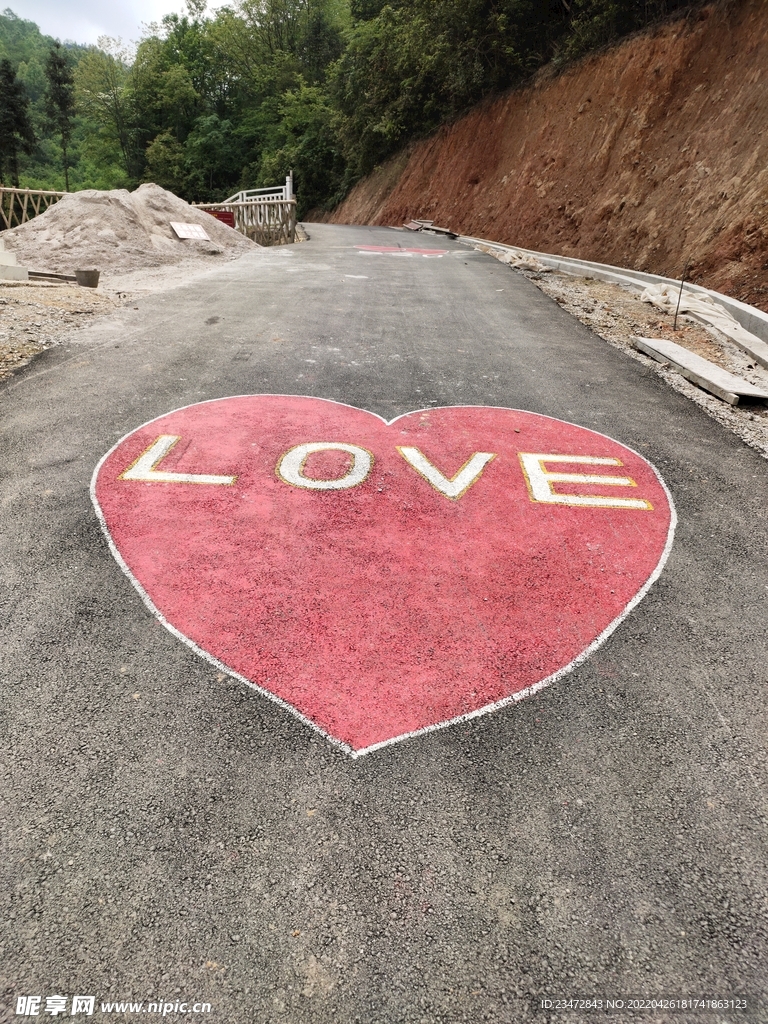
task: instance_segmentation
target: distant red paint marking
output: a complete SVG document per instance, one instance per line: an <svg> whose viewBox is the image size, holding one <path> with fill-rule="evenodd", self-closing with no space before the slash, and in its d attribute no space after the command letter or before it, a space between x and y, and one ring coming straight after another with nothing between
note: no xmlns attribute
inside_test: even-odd
<svg viewBox="0 0 768 1024"><path fill-rule="evenodd" d="M117 556L156 614L197 651L282 702L353 754L518 699L561 675L598 646L655 579L670 547L674 514L661 480L642 457L601 434L532 413L484 407L441 408L411 413L388 424L370 413L328 401L302 397L248 396L202 403L167 414L129 434L105 457L94 475L94 499ZM651 508L572 507L550 503L551 494L620 495L645 501ZM528 483L518 453L579 455L580 465L528 461ZM614 483L563 483L555 474L586 469Z"/></svg>
<svg viewBox="0 0 768 1024"><path fill-rule="evenodd" d="M361 245L356 245L355 248L362 252L389 254L413 254L427 256L442 256L448 253L448 250L401 247Z"/></svg>

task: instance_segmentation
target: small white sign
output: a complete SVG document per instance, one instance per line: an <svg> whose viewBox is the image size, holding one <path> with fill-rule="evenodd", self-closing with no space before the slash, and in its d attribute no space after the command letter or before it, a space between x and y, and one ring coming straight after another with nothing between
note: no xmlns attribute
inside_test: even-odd
<svg viewBox="0 0 768 1024"><path fill-rule="evenodd" d="M210 237L201 225L192 223L170 222L171 226L178 237L182 239L198 239L210 241Z"/></svg>

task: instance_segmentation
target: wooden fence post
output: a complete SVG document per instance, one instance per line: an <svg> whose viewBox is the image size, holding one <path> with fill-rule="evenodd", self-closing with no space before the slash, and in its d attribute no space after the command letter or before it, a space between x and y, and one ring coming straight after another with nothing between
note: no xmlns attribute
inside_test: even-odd
<svg viewBox="0 0 768 1024"><path fill-rule="evenodd" d="M68 193L41 190L17 189L0 185L0 230L6 230L20 226L51 206Z"/></svg>

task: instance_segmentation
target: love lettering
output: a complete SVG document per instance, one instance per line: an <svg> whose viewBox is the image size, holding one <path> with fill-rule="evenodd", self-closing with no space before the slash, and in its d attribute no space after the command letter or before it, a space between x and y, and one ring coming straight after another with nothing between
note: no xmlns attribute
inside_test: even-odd
<svg viewBox="0 0 768 1024"><path fill-rule="evenodd" d="M556 484L598 486L602 488L632 488L638 486L631 477L592 472L556 471L551 466L622 467L621 459L573 454L550 454L517 452L522 474L532 503L563 506L652 510L652 503L640 497L629 497L615 491L608 494L564 493L555 489ZM347 490L361 485L371 473L375 459L373 453L357 445L338 442L309 442L295 446L280 456L275 468L276 476L288 486L313 491ZM436 491L449 500L458 501L477 481L498 454L476 451L452 477L447 475L416 447L396 446L397 451L411 469ZM181 438L175 435L161 435L119 476L120 480L153 484L189 484L231 486L236 482L237 476L163 471L159 466ZM339 451L348 457L348 467L342 475L327 479L306 475L306 463L312 454L326 451Z"/></svg>

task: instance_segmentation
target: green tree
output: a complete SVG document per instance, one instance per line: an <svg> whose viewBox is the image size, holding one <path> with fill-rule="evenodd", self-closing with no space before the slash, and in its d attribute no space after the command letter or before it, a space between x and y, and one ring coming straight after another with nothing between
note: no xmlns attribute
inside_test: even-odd
<svg viewBox="0 0 768 1024"><path fill-rule="evenodd" d="M8 59L1 59L0 64L0 181L9 172L13 187L19 187L19 153L31 154L34 150L35 136L29 116L29 101L12 65Z"/></svg>
<svg viewBox="0 0 768 1024"><path fill-rule="evenodd" d="M155 137L146 150L146 159L147 163L145 177L179 195L183 195L186 190L187 174L185 163L185 149L178 141L172 131L166 130Z"/></svg>
<svg viewBox="0 0 768 1024"><path fill-rule="evenodd" d="M100 37L98 47L92 47L79 61L74 75L77 105L89 119L93 129L90 146L92 152L103 152L114 146L118 149L125 172L129 178L137 177L139 169L135 141L135 126L128 85L130 70L130 54L120 41L106 37Z"/></svg>
<svg viewBox="0 0 768 1024"><path fill-rule="evenodd" d="M215 113L199 118L185 145L185 160L188 172L188 197L198 201L212 201L223 198L237 184L240 169L243 164L241 147L231 120L221 119Z"/></svg>
<svg viewBox="0 0 768 1024"><path fill-rule="evenodd" d="M45 67L47 81L46 102L47 127L60 136L66 191L69 191L69 165L68 150L71 137L74 112L74 80L69 61L63 51L60 43L56 42L49 52Z"/></svg>
<svg viewBox="0 0 768 1024"><path fill-rule="evenodd" d="M333 128L334 112L321 88L300 82L299 87L286 93L279 106L280 120L276 127L275 135L280 137L280 144L271 146L265 153L255 175L256 180L242 180L242 186L275 184L281 182L290 170L294 169L299 218L315 207L330 207L342 197L342 185L345 167L336 133Z"/></svg>
<svg viewBox="0 0 768 1024"><path fill-rule="evenodd" d="M345 52L333 69L333 100L340 113L339 128L353 178L370 171L376 163L414 136L426 134L447 119L455 116L488 94L508 87L527 77L539 64L567 15L562 5L553 9L534 0L407 0L391 0L376 13L376 4L359 2L354 6L359 16L349 34Z"/></svg>

